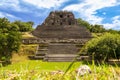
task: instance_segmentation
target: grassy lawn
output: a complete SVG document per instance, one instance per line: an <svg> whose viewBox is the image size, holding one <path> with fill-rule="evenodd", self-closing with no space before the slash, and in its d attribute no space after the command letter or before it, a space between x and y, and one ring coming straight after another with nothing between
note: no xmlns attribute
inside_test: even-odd
<svg viewBox="0 0 120 80"><path fill-rule="evenodd" d="M56 75L49 74L53 71L60 70L64 72L65 72L65 71L68 67L71 62L45 62L38 60L26 60L26 61L15 63L14 63L11 65L10 65L3 67L1 65L0 72L0 79L2 80L6 80L10 78L10 80L76 80L76 75L75 70L81 65L83 65L87 63L79 62L75 62L68 72L64 77L64 78L61 79L61 78L63 74L54 74ZM101 65L88 64L86 64L90 67L92 71L92 73L84 76L80 76L77 78L79 78L78 80L107 80L120 80L120 67L116 65L116 66L109 65L105 64Z"/></svg>
<svg viewBox="0 0 120 80"><path fill-rule="evenodd" d="M15 63L11 65L9 65L5 67L0 68L0 70L6 70L17 71L18 72L22 70L30 70L45 71L60 70L61 70L65 71L71 62L44 62L40 60L26 60L26 61ZM75 69L80 66L81 62L76 62L73 66L74 70Z"/></svg>

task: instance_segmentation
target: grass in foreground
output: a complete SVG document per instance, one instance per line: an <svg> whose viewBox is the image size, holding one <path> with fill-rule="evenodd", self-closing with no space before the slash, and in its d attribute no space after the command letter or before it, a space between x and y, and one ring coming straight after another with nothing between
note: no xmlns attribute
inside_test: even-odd
<svg viewBox="0 0 120 80"><path fill-rule="evenodd" d="M81 62L75 62L73 66L71 68L66 74L64 77L65 78L62 78L63 74L62 73L58 73L54 74L52 72L56 70L60 70L64 72L65 72L65 71L70 64L72 62L43 62L39 60L25 60L27 61L15 63L11 65L9 65L5 67L1 67L0 70L0 79L3 80L9 80L7 79L12 80L77 80L75 79L82 80L120 80L120 68L117 66L113 66L105 64L104 65L100 65L88 64L88 67L89 65L92 71L92 73L90 74L86 74L88 75L76 77L76 75L75 70L81 65L85 65Z"/></svg>

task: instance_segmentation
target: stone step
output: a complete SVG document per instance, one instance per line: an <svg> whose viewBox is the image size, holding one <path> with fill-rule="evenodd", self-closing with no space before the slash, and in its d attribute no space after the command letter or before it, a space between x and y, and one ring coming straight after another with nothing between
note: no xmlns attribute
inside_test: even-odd
<svg viewBox="0 0 120 80"><path fill-rule="evenodd" d="M55 43L51 43L51 44L48 45L50 46L54 46L55 45L62 46L66 46L77 45L75 44L70 44L60 43L62 44L57 43L53 44Z"/></svg>
<svg viewBox="0 0 120 80"><path fill-rule="evenodd" d="M60 62L67 61L73 61L74 59L77 55L73 54L47 54L45 58L44 57L44 61L48 61L55 62L53 61L58 62L59 62L62 61Z"/></svg>
<svg viewBox="0 0 120 80"><path fill-rule="evenodd" d="M40 45L38 46L40 47L48 47L48 44L42 44Z"/></svg>
<svg viewBox="0 0 120 80"><path fill-rule="evenodd" d="M47 49L47 47L39 47L38 50L43 49Z"/></svg>
<svg viewBox="0 0 120 80"><path fill-rule="evenodd" d="M75 59L75 57L45 57L45 59Z"/></svg>
<svg viewBox="0 0 120 80"><path fill-rule="evenodd" d="M38 49L38 51L48 51L48 49Z"/></svg>
<svg viewBox="0 0 120 80"><path fill-rule="evenodd" d="M77 55L70 55L70 54L66 56L62 55L56 56L58 55L49 55L48 57L48 55L43 59L46 61L71 61L75 60L76 57L77 57L77 59L76 60L79 61L84 60L88 60L89 58L89 56L79 56L78 58Z"/></svg>
<svg viewBox="0 0 120 80"><path fill-rule="evenodd" d="M34 58L37 59L43 59L45 61L71 61L75 60L75 57L51 57L41 56L35 55ZM77 61L84 60L86 60L90 58L87 56L79 56L81 57L77 57Z"/></svg>
<svg viewBox="0 0 120 80"><path fill-rule="evenodd" d="M44 61L53 62L70 62L74 60L70 59L72 60L65 59L59 60L61 59L55 59L57 60L51 59L46 60Z"/></svg>
<svg viewBox="0 0 120 80"><path fill-rule="evenodd" d="M35 53L38 54L46 54L48 52L44 50L39 50Z"/></svg>
<svg viewBox="0 0 120 80"><path fill-rule="evenodd" d="M44 58L44 61L56 61L54 62L59 61L73 61L75 59L73 58L64 58L66 57L62 58L63 57L59 58Z"/></svg>
<svg viewBox="0 0 120 80"><path fill-rule="evenodd" d="M35 59L44 59L45 56L34 56Z"/></svg>
<svg viewBox="0 0 120 80"><path fill-rule="evenodd" d="M42 53L39 53L35 54L35 56L45 56L47 54Z"/></svg>
<svg viewBox="0 0 120 80"><path fill-rule="evenodd" d="M52 57L52 58L56 57L54 58L59 57L66 57L64 58L69 57L76 57L78 55L74 54L46 54L46 57Z"/></svg>

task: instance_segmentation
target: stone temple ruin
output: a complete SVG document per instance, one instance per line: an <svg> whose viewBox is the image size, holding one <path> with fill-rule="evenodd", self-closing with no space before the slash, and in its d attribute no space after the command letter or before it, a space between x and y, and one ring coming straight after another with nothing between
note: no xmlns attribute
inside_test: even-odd
<svg viewBox="0 0 120 80"><path fill-rule="evenodd" d="M37 39L33 39L34 43L38 43L39 45L37 49L37 51L34 57L36 59L41 59L47 61L71 61L76 57L78 52L79 52L81 48L86 42L87 41L91 38L91 34L90 33L85 27L81 26L78 25L77 21L74 16L72 12L64 11L53 11L55 12L50 12L49 16L48 16L42 24L37 26L37 27L32 33L33 35L37 37ZM31 43L33 43L32 41ZM80 59L79 57L78 59Z"/></svg>

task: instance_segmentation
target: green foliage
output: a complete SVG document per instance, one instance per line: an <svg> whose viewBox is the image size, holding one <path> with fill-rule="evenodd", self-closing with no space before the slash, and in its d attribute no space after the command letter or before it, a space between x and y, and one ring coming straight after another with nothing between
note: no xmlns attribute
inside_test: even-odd
<svg viewBox="0 0 120 80"><path fill-rule="evenodd" d="M120 49L120 35L118 34L113 34L107 33L102 36L95 38L94 38L87 43L86 48L89 55L92 55L94 52L94 56L96 60L100 60L99 61L104 59L104 60L108 61L108 59L113 58L118 58L119 60L120 56L120 51L119 53Z"/></svg>
<svg viewBox="0 0 120 80"><path fill-rule="evenodd" d="M93 25L86 21L80 18L77 19L78 25L86 27L91 33L102 33L107 32L115 34L117 33L120 34L120 31L111 29L108 29L108 30L103 27L105 26L97 24Z"/></svg>
<svg viewBox="0 0 120 80"><path fill-rule="evenodd" d="M0 18L0 61L2 61L9 62L12 55L13 50L14 51L17 51L20 45L21 40L21 36L19 32L18 31L18 26L12 23L10 23L10 21L6 18Z"/></svg>
<svg viewBox="0 0 120 80"><path fill-rule="evenodd" d="M111 29L108 29L107 32L114 34L118 33L119 35L120 33L120 31Z"/></svg>
<svg viewBox="0 0 120 80"><path fill-rule="evenodd" d="M99 24L92 25L88 22L84 20L83 20L80 18L77 20L79 25L85 26L90 32L97 33L101 33L106 31L104 27L101 25L97 25Z"/></svg>
<svg viewBox="0 0 120 80"><path fill-rule="evenodd" d="M78 24L84 26L89 30L91 29L91 24L90 23L86 21L81 19L80 17L79 19L77 19Z"/></svg>
<svg viewBox="0 0 120 80"><path fill-rule="evenodd" d="M27 32L32 30L32 25L33 27L34 23L30 21L28 22L24 22L17 20L12 23L16 24L19 28L19 31L22 32Z"/></svg>
<svg viewBox="0 0 120 80"><path fill-rule="evenodd" d="M96 25L91 25L91 26L90 30L89 28L90 32L97 33L102 33L106 31L105 28L104 29L102 25L94 24Z"/></svg>

